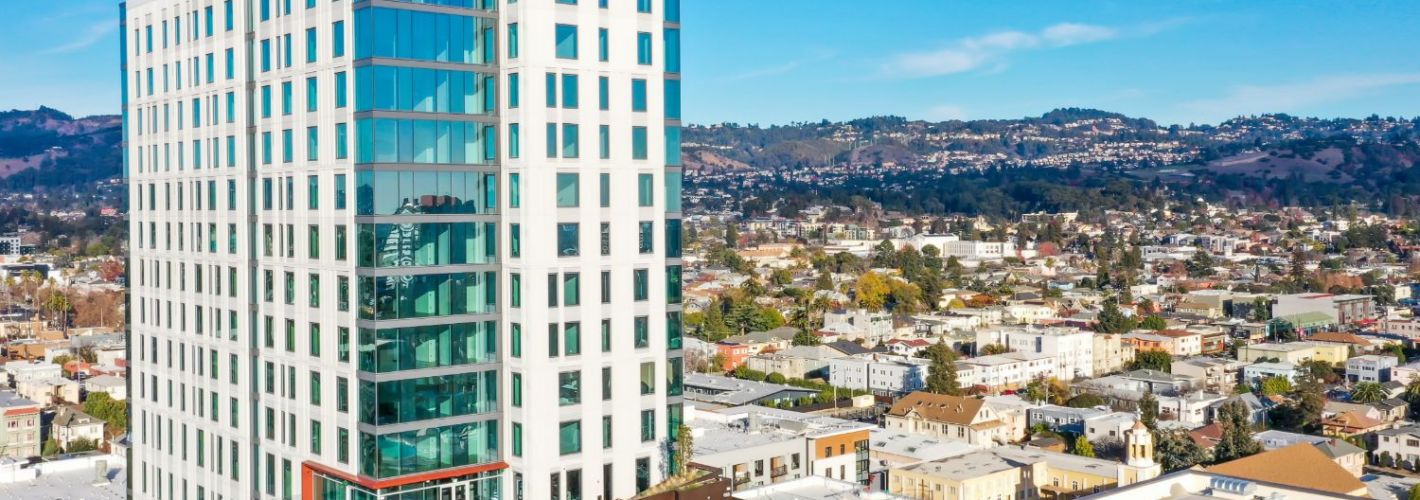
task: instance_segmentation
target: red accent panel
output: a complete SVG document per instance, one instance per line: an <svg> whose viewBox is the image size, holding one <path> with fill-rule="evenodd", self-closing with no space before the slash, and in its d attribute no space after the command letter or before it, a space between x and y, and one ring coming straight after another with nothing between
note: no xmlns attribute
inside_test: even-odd
<svg viewBox="0 0 1420 500"><path fill-rule="evenodd" d="M508 467L507 463L501 461L491 463L447 469L380 480L361 476L355 476L329 467L319 463L307 461L302 463L302 470L301 477L303 498L310 498L313 491L313 472L319 472L326 475L336 477L372 490L376 490L416 483L462 476L504 469Z"/></svg>

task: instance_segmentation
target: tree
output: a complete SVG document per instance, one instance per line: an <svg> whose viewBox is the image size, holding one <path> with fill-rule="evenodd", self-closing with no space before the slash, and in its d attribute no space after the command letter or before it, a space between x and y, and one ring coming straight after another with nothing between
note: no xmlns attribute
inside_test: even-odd
<svg viewBox="0 0 1420 500"><path fill-rule="evenodd" d="M107 392L90 392L83 404L82 411L107 423L106 431L111 436L118 436L128 431L128 406L126 401L114 400Z"/></svg>
<svg viewBox="0 0 1420 500"><path fill-rule="evenodd" d="M1386 392L1381 384L1374 382L1360 382L1353 387L1350 394L1351 401L1357 403L1372 403L1381 401L1386 398Z"/></svg>
<svg viewBox="0 0 1420 500"><path fill-rule="evenodd" d="M783 374L777 372L773 372L766 375L764 381L768 383L779 384L784 384L787 379Z"/></svg>
<svg viewBox="0 0 1420 500"><path fill-rule="evenodd" d="M1065 382L1053 377L1039 377L1027 384L1026 391L1026 397L1032 401L1039 402L1043 402L1056 405L1063 405L1068 401L1070 394L1069 386Z"/></svg>
<svg viewBox="0 0 1420 500"><path fill-rule="evenodd" d="M1159 404L1157 399L1151 391L1145 394L1138 403L1139 415L1140 420L1146 427L1152 431L1157 429L1157 421L1159 414Z"/></svg>
<svg viewBox="0 0 1420 500"><path fill-rule="evenodd" d="M942 341L929 347L925 351L926 357L931 360L928 373L926 390L933 393L951 395L961 395L961 389L957 379L955 363L956 354L950 347Z"/></svg>
<svg viewBox="0 0 1420 500"><path fill-rule="evenodd" d="M726 247L733 249L736 248L739 238L739 234L737 224L733 221L725 221L724 240Z"/></svg>
<svg viewBox="0 0 1420 500"><path fill-rule="evenodd" d="M1235 398L1220 406L1217 421L1222 428L1222 435L1218 444L1214 449L1214 460L1220 463L1252 455L1261 451L1261 443L1251 438L1251 414L1246 404L1240 399Z"/></svg>
<svg viewBox="0 0 1420 500"><path fill-rule="evenodd" d="M1281 376L1273 376L1265 379L1261 382L1260 387L1261 392L1263 396L1282 395L1292 392L1292 384L1289 378Z"/></svg>
<svg viewBox="0 0 1420 500"><path fill-rule="evenodd" d="M54 438L52 437L45 441L41 451L41 456L48 457L54 457L62 452L59 442Z"/></svg>
<svg viewBox="0 0 1420 500"><path fill-rule="evenodd" d="M1154 431L1155 457L1165 472L1189 468L1204 462L1207 458L1206 452L1184 432L1179 430Z"/></svg>
<svg viewBox="0 0 1420 500"><path fill-rule="evenodd" d="M859 306L869 310L880 310L887 302L888 296L892 290L886 279L876 272L868 272L861 275L855 285L855 300Z"/></svg>
<svg viewBox="0 0 1420 500"><path fill-rule="evenodd" d="M1420 484L1416 484L1411 487L1408 493L1408 500L1420 500Z"/></svg>
<svg viewBox="0 0 1420 500"><path fill-rule="evenodd" d="M1407 363L1407 357L1402 346L1398 343L1390 343L1386 345L1386 349L1390 351L1390 353L1398 359L1398 364L1403 365Z"/></svg>
<svg viewBox="0 0 1420 500"><path fill-rule="evenodd" d="M1264 296L1259 296L1254 299L1251 313L1253 321L1260 322L1264 322L1271 319L1270 303Z"/></svg>
<svg viewBox="0 0 1420 500"><path fill-rule="evenodd" d="M77 438L70 441L68 446L65 447L65 453L76 453L96 450L99 448L97 440L91 439Z"/></svg>
<svg viewBox="0 0 1420 500"><path fill-rule="evenodd" d="M1009 352L1009 348L999 343L992 343L984 346L979 350L978 354L984 356L1002 354Z"/></svg>
<svg viewBox="0 0 1420 500"><path fill-rule="evenodd" d="M1335 383L1339 378L1333 365L1323 360L1311 359L1302 362L1303 373L1306 377L1317 382L1328 384Z"/></svg>
<svg viewBox="0 0 1420 500"><path fill-rule="evenodd" d="M1200 278L1214 275L1213 268L1215 264L1211 255L1205 249L1199 248L1187 262L1185 266L1188 276L1194 278Z"/></svg>
<svg viewBox="0 0 1420 500"><path fill-rule="evenodd" d="M1155 315L1149 315L1140 322L1139 327L1144 329L1158 331L1166 329L1168 325L1166 320L1159 316Z"/></svg>
<svg viewBox="0 0 1420 500"><path fill-rule="evenodd" d="M820 344L820 339L814 334L805 330L798 331L791 341L793 346L816 346Z"/></svg>
<svg viewBox="0 0 1420 500"><path fill-rule="evenodd" d="M1095 331L1102 333L1112 333L1117 334L1129 332L1134 329L1137 325L1136 321L1132 318L1124 315L1118 307L1115 299L1106 300L1096 319L1094 327Z"/></svg>
<svg viewBox="0 0 1420 500"><path fill-rule="evenodd" d="M681 425L677 430L676 443L676 449L673 457L674 461L673 468L678 474L683 475L689 471L688 465L693 455L694 439L692 429L685 425Z"/></svg>
<svg viewBox="0 0 1420 500"><path fill-rule="evenodd" d="M1066 406L1074 408L1091 408L1104 405L1107 403L1103 398L1095 394L1086 392L1073 397L1066 401Z"/></svg>
<svg viewBox="0 0 1420 500"><path fill-rule="evenodd" d="M1164 351L1151 350L1138 353L1134 362L1134 369L1148 369L1166 372L1171 372L1171 364L1172 358L1170 354Z"/></svg>
<svg viewBox="0 0 1420 500"><path fill-rule="evenodd" d="M1084 435L1080 435L1076 439L1070 453L1078 456L1094 458L1095 454L1094 447Z"/></svg>

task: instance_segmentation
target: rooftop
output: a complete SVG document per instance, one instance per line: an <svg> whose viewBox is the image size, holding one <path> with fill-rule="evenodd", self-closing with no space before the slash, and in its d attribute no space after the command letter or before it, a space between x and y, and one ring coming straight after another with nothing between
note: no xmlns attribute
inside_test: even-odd
<svg viewBox="0 0 1420 500"><path fill-rule="evenodd" d="M1265 452L1213 466L1205 469L1209 472L1243 479L1263 481L1339 494L1354 494L1365 489L1363 484L1319 449L1306 442ZM1304 470L1306 474L1297 474Z"/></svg>

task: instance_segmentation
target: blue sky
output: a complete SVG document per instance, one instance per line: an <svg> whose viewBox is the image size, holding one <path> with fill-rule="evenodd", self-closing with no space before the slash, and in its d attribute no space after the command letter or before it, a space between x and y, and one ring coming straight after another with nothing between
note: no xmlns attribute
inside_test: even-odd
<svg viewBox="0 0 1420 500"><path fill-rule="evenodd" d="M1236 1L1144 2L1135 0L978 2L937 0L684 0L685 117L691 123L779 123L888 114L927 119L1016 118L1068 106L1092 107L1155 119L1163 123L1216 122L1241 114L1281 112L1313 116L1420 115L1419 1ZM111 0L8 1L0 26L0 109L44 104L78 114L109 113L117 111L116 2Z"/></svg>

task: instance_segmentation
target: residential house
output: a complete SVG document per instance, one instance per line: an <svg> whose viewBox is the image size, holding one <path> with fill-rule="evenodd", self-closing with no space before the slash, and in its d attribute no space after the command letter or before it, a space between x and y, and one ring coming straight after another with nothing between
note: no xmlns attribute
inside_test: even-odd
<svg viewBox="0 0 1420 500"><path fill-rule="evenodd" d="M0 457L26 458L39 456L41 452L41 404L24 398L11 391L0 391Z"/></svg>
<svg viewBox="0 0 1420 500"><path fill-rule="evenodd" d="M127 381L125 378L111 375L100 375L95 377L88 379L83 382L85 391L90 394L100 392L107 393L112 399L119 400L127 400Z"/></svg>
<svg viewBox="0 0 1420 500"><path fill-rule="evenodd" d="M1093 369L1092 377L1096 377L1111 373L1121 372L1129 367L1135 359L1135 346L1124 340L1122 335L1114 334L1096 334L1092 336L1094 344L1092 365Z"/></svg>
<svg viewBox="0 0 1420 500"><path fill-rule="evenodd" d="M1009 352L1004 354L975 357L956 361L958 381L962 387L972 387L976 386L988 392L995 393L1008 390L1017 390L1023 388L1033 380L1055 376L1057 364L1053 356L1045 353Z"/></svg>
<svg viewBox="0 0 1420 500"><path fill-rule="evenodd" d="M66 449L76 440L89 440L97 444L103 443L105 439L104 432L105 422L81 411L77 407L67 406L60 406L50 424L50 436Z"/></svg>
<svg viewBox="0 0 1420 500"><path fill-rule="evenodd" d="M885 415L885 428L889 430L917 433L939 437L946 440L962 442L981 448L985 448L1008 442L1010 438L1010 426L1001 420L993 409L980 399L920 392L913 392L895 402Z"/></svg>
<svg viewBox="0 0 1420 500"><path fill-rule="evenodd" d="M1203 387L1214 389L1231 388L1237 383L1239 370L1242 364L1234 360L1206 357L1196 357L1187 359L1172 361L1170 373L1194 377L1202 381Z"/></svg>
<svg viewBox="0 0 1420 500"><path fill-rule="evenodd" d="M1077 408L1054 405L1043 405L1027 410L1027 424L1030 428L1034 428L1038 425L1043 425L1056 432L1074 434L1084 434L1086 430L1085 423L1087 419L1110 413L1106 410L1098 408Z"/></svg>
<svg viewBox="0 0 1420 500"><path fill-rule="evenodd" d="M797 400L803 397L811 397L817 394L817 390L777 384L732 378L719 375L695 373L685 373L683 387L685 400L729 406L740 406L744 405L778 403Z"/></svg>
<svg viewBox="0 0 1420 500"><path fill-rule="evenodd" d="M875 353L857 355L828 359L828 374L830 383L838 387L864 390L883 395L899 395L925 388L930 363L927 359Z"/></svg>
<svg viewBox="0 0 1420 500"><path fill-rule="evenodd" d="M1360 412L1350 411L1324 418L1322 422L1323 434L1330 436L1348 437L1366 434L1388 428L1392 425L1385 421L1370 417Z"/></svg>
<svg viewBox="0 0 1420 500"><path fill-rule="evenodd" d="M1375 447L1372 451L1373 455L1378 457L1385 454L1397 461L1404 460L1412 464L1420 463L1420 426L1408 425L1399 427L1377 431L1375 435Z"/></svg>
<svg viewBox="0 0 1420 500"><path fill-rule="evenodd" d="M1067 380L1092 376L1094 372L1093 363L1094 333L1078 329L1055 327L1000 327L980 329L976 333L976 344L979 348L990 344L1002 345L1012 352L1030 353L1048 355L1055 361L1054 373L1056 377Z"/></svg>
<svg viewBox="0 0 1420 500"><path fill-rule="evenodd" d="M713 411L687 408L687 423L694 438L693 462L721 470L721 475L732 479L732 489L738 491L810 476L821 476L864 484L868 481L868 454L871 425L835 418L755 406L743 406Z"/></svg>

